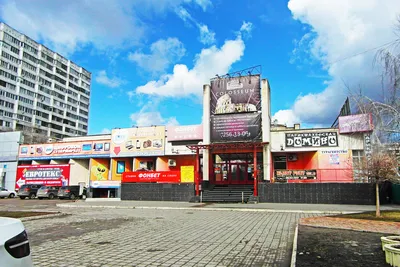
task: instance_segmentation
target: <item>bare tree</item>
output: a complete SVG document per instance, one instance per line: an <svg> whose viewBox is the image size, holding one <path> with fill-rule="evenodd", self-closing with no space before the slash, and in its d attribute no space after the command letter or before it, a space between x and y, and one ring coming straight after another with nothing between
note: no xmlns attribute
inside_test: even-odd
<svg viewBox="0 0 400 267"><path fill-rule="evenodd" d="M369 159L365 155L362 160L358 162L353 162L353 168L356 174L362 177L367 177L371 178L375 182L376 198L376 215L377 217L381 216L380 211L380 205L379 184L385 181L388 181L398 179L398 164L397 159L395 154L386 149L382 148L378 151L376 149Z"/></svg>

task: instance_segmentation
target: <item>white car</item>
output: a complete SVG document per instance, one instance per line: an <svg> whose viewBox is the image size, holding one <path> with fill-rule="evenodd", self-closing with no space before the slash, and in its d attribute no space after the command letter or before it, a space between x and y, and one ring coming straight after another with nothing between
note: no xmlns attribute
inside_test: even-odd
<svg viewBox="0 0 400 267"><path fill-rule="evenodd" d="M18 194L15 191L9 190L5 188L0 188L0 198L13 198Z"/></svg>
<svg viewBox="0 0 400 267"><path fill-rule="evenodd" d="M28 237L23 224L21 220L10 218L4 217L0 217L0 267L31 267L33 266Z"/></svg>

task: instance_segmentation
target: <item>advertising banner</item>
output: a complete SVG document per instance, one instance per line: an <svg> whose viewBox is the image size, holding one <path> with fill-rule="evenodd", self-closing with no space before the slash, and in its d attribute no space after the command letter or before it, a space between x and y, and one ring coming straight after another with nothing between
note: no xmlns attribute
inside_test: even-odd
<svg viewBox="0 0 400 267"><path fill-rule="evenodd" d="M110 160L109 158L107 159L91 159L90 178L91 181L104 181L108 180L110 164Z"/></svg>
<svg viewBox="0 0 400 267"><path fill-rule="evenodd" d="M262 139L261 130L261 113L247 113L245 114L232 114L221 116L211 116L211 142L225 142L248 141L257 141Z"/></svg>
<svg viewBox="0 0 400 267"><path fill-rule="evenodd" d="M65 186L69 185L70 171L70 164L55 164L53 165L22 165L17 167L16 188L20 188L23 184L39 184L51 186Z"/></svg>
<svg viewBox="0 0 400 267"><path fill-rule="evenodd" d="M121 181L90 181L90 187L93 188L119 188L121 183Z"/></svg>
<svg viewBox="0 0 400 267"><path fill-rule="evenodd" d="M285 135L286 143L286 147L290 148L315 147L334 147L338 146L338 137L337 132L313 132L311 133L286 133Z"/></svg>
<svg viewBox="0 0 400 267"><path fill-rule="evenodd" d="M161 156L165 154L165 126L153 126L149 127L140 127L120 129L112 129L111 152L111 157L126 157L149 156Z"/></svg>
<svg viewBox="0 0 400 267"><path fill-rule="evenodd" d="M51 143L43 144L25 145L21 145L19 149L19 158L24 160L35 159L47 159L70 158L83 158L104 157L108 157L110 153L110 140L100 140L96 141L91 141L69 142Z"/></svg>
<svg viewBox="0 0 400 267"><path fill-rule="evenodd" d="M292 179L317 179L317 171L315 170L275 170L274 172L275 176L275 180L278 182L280 181L284 181Z"/></svg>
<svg viewBox="0 0 400 267"><path fill-rule="evenodd" d="M181 178L180 171L143 171L145 172L139 171L135 171L137 172L124 172L122 175L122 182L125 183L135 183L133 182L142 183L150 182L157 183L179 183L181 182Z"/></svg>
<svg viewBox="0 0 400 267"><path fill-rule="evenodd" d="M366 132L373 131L372 116L369 112L368 114L360 114L347 116L343 116L339 117L339 133L341 134L347 133Z"/></svg>
<svg viewBox="0 0 400 267"><path fill-rule="evenodd" d="M260 75L249 75L251 76L246 76L227 78L218 78L211 80L211 101L210 105L211 111L211 115L220 114L240 113L245 112L253 112L261 110L261 100L260 79Z"/></svg>
<svg viewBox="0 0 400 267"><path fill-rule="evenodd" d="M202 140L203 138L203 129L202 125L187 125L183 126L167 126L167 135L168 141L176 141L195 140Z"/></svg>
<svg viewBox="0 0 400 267"><path fill-rule="evenodd" d="M194 183L194 178L195 180L194 173L194 166L181 166L181 182L184 183Z"/></svg>

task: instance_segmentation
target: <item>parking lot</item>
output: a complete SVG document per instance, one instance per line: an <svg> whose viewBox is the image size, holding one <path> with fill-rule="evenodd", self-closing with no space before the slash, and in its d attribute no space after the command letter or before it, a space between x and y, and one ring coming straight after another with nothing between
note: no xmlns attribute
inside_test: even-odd
<svg viewBox="0 0 400 267"><path fill-rule="evenodd" d="M28 221L24 222L30 238L35 266L289 266L295 225L298 218L317 214L267 212L178 210L85 208L58 208L55 203L66 203L60 200L39 200L1 199L1 209L34 209L61 211L71 214L66 216Z"/></svg>

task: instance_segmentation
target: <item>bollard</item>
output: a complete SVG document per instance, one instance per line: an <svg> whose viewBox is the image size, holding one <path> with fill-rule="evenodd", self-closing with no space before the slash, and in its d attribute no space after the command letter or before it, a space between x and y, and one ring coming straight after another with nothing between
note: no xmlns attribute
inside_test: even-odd
<svg viewBox="0 0 400 267"><path fill-rule="evenodd" d="M202 203L202 190L200 193L200 203Z"/></svg>
<svg viewBox="0 0 400 267"><path fill-rule="evenodd" d="M244 192L242 192L242 204L244 204Z"/></svg>

